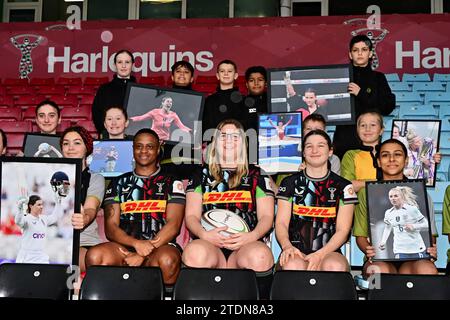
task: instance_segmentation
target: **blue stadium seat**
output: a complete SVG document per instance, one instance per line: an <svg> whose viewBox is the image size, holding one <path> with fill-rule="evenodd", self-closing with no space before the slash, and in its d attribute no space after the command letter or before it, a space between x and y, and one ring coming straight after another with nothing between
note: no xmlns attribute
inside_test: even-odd
<svg viewBox="0 0 450 320"><path fill-rule="evenodd" d="M438 117L435 109L430 105L408 106L404 106L404 105L400 107L399 114L399 118L402 119L435 119Z"/></svg>
<svg viewBox="0 0 450 320"><path fill-rule="evenodd" d="M385 74L386 78L390 85L391 85L391 82L400 82L400 78L398 74L396 73L388 73L390 74Z"/></svg>
<svg viewBox="0 0 450 320"><path fill-rule="evenodd" d="M428 73L423 73L415 74L405 73L404 72L402 81L405 82L429 82L431 81L430 77Z"/></svg>
<svg viewBox="0 0 450 320"><path fill-rule="evenodd" d="M270 300L357 300L357 295L356 290L352 276L349 272L297 271L278 271L275 272L271 290Z"/></svg>
<svg viewBox="0 0 450 320"><path fill-rule="evenodd" d="M436 181L436 184L434 188L427 188L428 193L432 199L434 204L435 213L437 214L441 214L442 213L443 201L446 188L448 186L448 182L444 182Z"/></svg>
<svg viewBox="0 0 450 320"><path fill-rule="evenodd" d="M437 81L446 82L450 82L450 74L443 74L435 73L433 77L433 81L435 82Z"/></svg>
<svg viewBox="0 0 450 320"><path fill-rule="evenodd" d="M450 103L448 104L441 104L439 107L439 118L443 119L448 118L446 119L450 118Z"/></svg>
<svg viewBox="0 0 450 320"><path fill-rule="evenodd" d="M442 120L441 127L441 132L448 131L450 131L450 118L448 117L440 117L442 116L438 117Z"/></svg>
<svg viewBox="0 0 450 320"><path fill-rule="evenodd" d="M438 252L437 255L438 260L435 263L436 267L441 270L446 268L447 262L447 250L449 246L449 243L447 235L443 235L442 232L442 222L443 217L442 214L436 214L435 217L436 223L436 227L439 235L437 239L437 244L436 242Z"/></svg>
<svg viewBox="0 0 450 320"><path fill-rule="evenodd" d="M425 95L425 103L428 104L435 104L439 105L446 104L450 104L450 92L427 92Z"/></svg>
<svg viewBox="0 0 450 320"><path fill-rule="evenodd" d="M450 132L448 131L441 131L441 134L439 144L440 146L439 151L444 155L450 155Z"/></svg>
<svg viewBox="0 0 450 320"><path fill-rule="evenodd" d="M396 95L396 103L412 103L421 104L423 103L423 99L420 97L419 93L413 92L398 92L394 95Z"/></svg>
<svg viewBox="0 0 450 320"><path fill-rule="evenodd" d="M405 82L391 82L393 83L389 83L390 88L394 93L399 92L409 92L411 91L411 87Z"/></svg>
<svg viewBox="0 0 450 320"><path fill-rule="evenodd" d="M434 91L440 92L444 92L445 90L444 86L439 82L417 82L413 83L412 91L422 93Z"/></svg>

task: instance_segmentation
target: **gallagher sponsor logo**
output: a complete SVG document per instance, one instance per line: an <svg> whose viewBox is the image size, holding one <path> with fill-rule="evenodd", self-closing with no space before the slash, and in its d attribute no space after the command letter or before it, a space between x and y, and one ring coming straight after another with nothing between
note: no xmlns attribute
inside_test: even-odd
<svg viewBox="0 0 450 320"><path fill-rule="evenodd" d="M209 192L204 194L203 199L203 203L206 204L215 203L213 204L222 203L251 203L252 201L251 195L249 191L228 191L226 192Z"/></svg>
<svg viewBox="0 0 450 320"><path fill-rule="evenodd" d="M331 218L335 218L336 216L336 208L334 207L319 207L303 206L295 205L294 203L293 213L300 216L310 217Z"/></svg>
<svg viewBox="0 0 450 320"><path fill-rule="evenodd" d="M138 213L161 212L165 212L166 208L166 201L164 200L143 200L139 201L131 201L123 203L121 203L121 214Z"/></svg>

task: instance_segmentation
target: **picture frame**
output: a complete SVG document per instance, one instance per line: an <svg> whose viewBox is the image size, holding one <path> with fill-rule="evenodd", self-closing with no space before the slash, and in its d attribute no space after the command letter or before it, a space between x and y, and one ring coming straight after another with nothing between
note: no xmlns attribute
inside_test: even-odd
<svg viewBox="0 0 450 320"><path fill-rule="evenodd" d="M0 263L30 263L78 265L80 230L74 230L71 221L71 215L75 212L80 212L81 176L82 166L81 159L53 158L27 157L0 157L0 187L2 196L0 202Z"/></svg>
<svg viewBox="0 0 450 320"><path fill-rule="evenodd" d="M439 150L441 120L433 120L429 119L423 120L404 120L394 119L392 122L391 138L399 140L404 144L408 152L408 163L404 170L404 175L411 179L424 179L427 187L434 187L436 183L437 164L434 162L433 157Z"/></svg>
<svg viewBox="0 0 450 320"><path fill-rule="evenodd" d="M311 113L318 113L323 115L328 125L334 125L355 124L354 98L348 91L348 84L353 80L352 69L349 64L339 64L335 65L310 66L298 67L268 68L268 107L269 113L303 111L304 118Z"/></svg>
<svg viewBox="0 0 450 320"><path fill-rule="evenodd" d="M60 135L52 135L37 133L26 133L24 138L23 145L22 149L25 157L35 157L58 158L63 158L62 152L60 146Z"/></svg>
<svg viewBox="0 0 450 320"><path fill-rule="evenodd" d="M258 115L258 164L263 174L270 175L278 173L290 173L297 172L299 167L302 162L302 156L301 152L302 148L302 112L278 112L280 113L262 114Z"/></svg>
<svg viewBox="0 0 450 320"><path fill-rule="evenodd" d="M150 128L154 130L165 144L170 144L174 145L179 143L191 146L201 144L201 138L202 131L200 126L203 112L204 102L204 95L194 91L160 87L148 85L142 85L128 82L124 105L129 117L129 124L125 134L134 135L142 128Z"/></svg>
<svg viewBox="0 0 450 320"><path fill-rule="evenodd" d="M430 259L431 257L426 251L432 244L431 223L426 190L425 182L420 179L405 181L366 182L366 195L368 214L369 236L371 240L371 245L376 249L376 255L371 259L374 261L406 261L424 259Z"/></svg>
<svg viewBox="0 0 450 320"><path fill-rule="evenodd" d="M93 153L88 158L88 165L91 172L102 174L105 178L113 178L127 172L133 171L134 167L133 146L133 140L122 140L107 139L103 140L93 140Z"/></svg>

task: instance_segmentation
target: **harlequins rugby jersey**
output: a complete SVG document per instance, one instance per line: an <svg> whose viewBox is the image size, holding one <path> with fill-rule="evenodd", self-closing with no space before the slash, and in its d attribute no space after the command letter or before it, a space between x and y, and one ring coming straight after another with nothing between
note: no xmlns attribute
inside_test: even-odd
<svg viewBox="0 0 450 320"><path fill-rule="evenodd" d="M233 212L237 214L245 220L251 231L255 228L257 221L256 199L261 197L274 196L273 190L271 186L269 178L261 176L258 168L250 166L248 175L243 177L239 186L233 189L229 189L228 182L229 178L234 172L230 170L223 170L224 181L218 184L213 187L215 181L209 172L208 167L203 167L200 173L198 171L189 182L186 192L197 192L203 195L203 213L213 209L225 209Z"/></svg>
<svg viewBox="0 0 450 320"><path fill-rule="evenodd" d="M148 177L136 175L134 172L128 172L114 179L107 190L105 200L105 205L117 203L120 204L121 213L120 218L120 228L124 230L127 234L137 239L144 240L149 240L153 238L166 223L166 207L168 203L176 203L185 204L185 194L182 182L169 175L164 175L160 174L160 168L154 174Z"/></svg>
<svg viewBox="0 0 450 320"><path fill-rule="evenodd" d="M316 251L325 246L334 234L336 229L336 219L340 205L347 204L354 204L358 203L356 194L353 189L351 182L330 171L324 178L318 179L314 179L307 176L304 171L303 171L285 178L280 185L277 198L288 201L292 203L292 211L289 227L289 236L291 243L295 246L303 253L308 254Z"/></svg>

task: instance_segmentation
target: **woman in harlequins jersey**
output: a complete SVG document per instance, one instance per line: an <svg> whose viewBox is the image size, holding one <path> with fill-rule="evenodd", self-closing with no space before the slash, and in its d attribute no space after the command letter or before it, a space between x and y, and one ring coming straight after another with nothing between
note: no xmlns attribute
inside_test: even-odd
<svg viewBox="0 0 450 320"><path fill-rule="evenodd" d="M186 226L196 238L186 246L182 257L184 264L190 267L223 268L242 268L255 270L262 278L271 273L274 261L271 251L264 242L272 228L274 217L274 195L269 177L261 177L259 169L248 165L247 148L246 138L242 126L236 119L226 119L219 124L213 138L206 165L189 181L186 198ZM249 227L250 231L227 236L220 233L228 228L222 227L207 231L202 227L200 220L203 213L212 209L225 209L235 213L245 220ZM227 199L221 199L220 194L227 194ZM232 197L233 193L239 194L239 197Z"/></svg>
<svg viewBox="0 0 450 320"><path fill-rule="evenodd" d="M278 194L278 208L275 227L276 236L282 250L279 260L280 267L285 270L349 271L349 265L346 259L339 251L340 247L347 241L352 225L354 205L358 200L350 182L330 171L328 167L328 158L332 155L331 141L328 135L322 130L313 130L304 137L303 144L306 167L305 169L284 179L281 183Z"/></svg>

